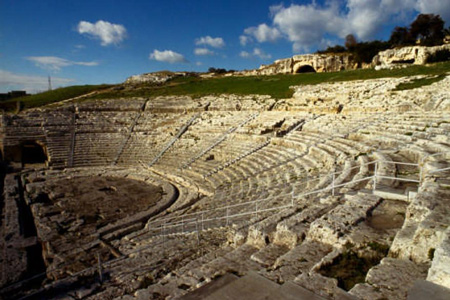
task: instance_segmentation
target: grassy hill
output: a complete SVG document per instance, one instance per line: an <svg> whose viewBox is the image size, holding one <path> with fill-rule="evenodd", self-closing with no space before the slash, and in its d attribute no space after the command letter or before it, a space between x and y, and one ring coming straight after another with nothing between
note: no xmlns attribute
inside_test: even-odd
<svg viewBox="0 0 450 300"><path fill-rule="evenodd" d="M112 86L108 85L84 85L82 86L73 86L61 88L32 95L28 96L11 99L4 101L0 102L0 110L2 109L6 111L13 111L17 110L19 101L20 109L24 109L38 107L57 102L81 96L90 93L94 91L98 91L103 90Z"/></svg>
<svg viewBox="0 0 450 300"><path fill-rule="evenodd" d="M370 69L338 72L332 73L311 73L291 75L284 75L233 77L218 77L205 79L195 76L177 78L164 84L143 84L136 86L119 85L115 86L107 85L91 85L66 87L30 96L0 102L0 109L8 111L15 111L19 100L22 109L37 107L87 94L96 91L94 95L89 95L89 99L127 98L132 97L150 97L174 95L188 95L194 97L222 94L238 94L243 95L254 94L269 95L276 99L292 97L293 91L290 86L319 84L329 82L360 80L391 77L400 77L420 75L426 75L430 77L421 79L396 87L400 90L410 89L431 84L442 79L450 73L450 62L445 62L424 66L413 66L392 70L377 70Z"/></svg>
<svg viewBox="0 0 450 300"><path fill-rule="evenodd" d="M401 89L408 89L430 84L439 80L443 79L445 74L450 73L450 62L446 62L425 66L413 66L406 68L391 70L381 70L377 71L372 69L336 72L332 73L308 73L292 75L255 76L237 77L221 77L205 79L197 77L187 77L177 78L163 85L141 85L132 89L123 88L123 90L100 93L94 98L140 97L151 97L169 95L189 95L193 97L226 93L243 95L254 94L270 95L274 98L288 98L292 96L293 90L289 86L318 84L328 82L363 80L390 77L399 77L419 75L438 76L438 79L434 79L418 81L410 85L404 86Z"/></svg>

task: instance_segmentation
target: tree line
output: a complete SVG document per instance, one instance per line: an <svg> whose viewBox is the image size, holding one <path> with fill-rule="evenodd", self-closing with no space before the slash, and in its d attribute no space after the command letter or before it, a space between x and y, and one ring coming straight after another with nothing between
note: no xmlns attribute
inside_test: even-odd
<svg viewBox="0 0 450 300"><path fill-rule="evenodd" d="M445 23L439 15L429 14L420 14L410 25L409 27L395 27L392 32L388 41L381 41L377 40L368 42L358 42L353 34L347 35L345 39L345 46L337 45L329 47L327 49L316 52L320 54L331 53L344 53L344 52L353 54L355 61L359 64L371 62L373 58L378 52L397 47L410 46L418 44L425 46L430 46L443 45L445 37L450 35L450 27L444 28Z"/></svg>

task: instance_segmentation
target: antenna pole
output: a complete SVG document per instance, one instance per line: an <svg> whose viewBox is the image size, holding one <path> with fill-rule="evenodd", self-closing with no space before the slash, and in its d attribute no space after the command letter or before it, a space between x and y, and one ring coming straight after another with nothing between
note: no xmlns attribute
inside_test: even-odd
<svg viewBox="0 0 450 300"><path fill-rule="evenodd" d="M48 78L48 90L51 91L52 89L51 81L51 77L49 75Z"/></svg>

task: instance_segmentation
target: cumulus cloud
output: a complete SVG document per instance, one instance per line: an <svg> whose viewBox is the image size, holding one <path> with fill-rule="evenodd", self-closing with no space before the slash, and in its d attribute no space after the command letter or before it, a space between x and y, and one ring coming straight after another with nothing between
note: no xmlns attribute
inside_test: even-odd
<svg viewBox="0 0 450 300"><path fill-rule="evenodd" d="M9 71L0 69L0 91L5 92L12 90L25 90L29 93L34 93L47 90L48 86L48 77L14 73ZM74 79L55 77L51 77L53 87L59 87L63 86L68 85L75 81Z"/></svg>
<svg viewBox="0 0 450 300"><path fill-rule="evenodd" d="M214 51L212 51L206 48L198 48L194 49L194 54L200 56L209 55L213 55L215 54Z"/></svg>
<svg viewBox="0 0 450 300"><path fill-rule="evenodd" d="M149 59L150 59L163 62L174 63L186 63L187 61L184 56L171 50L168 50L160 51L156 49L150 54Z"/></svg>
<svg viewBox="0 0 450 300"><path fill-rule="evenodd" d="M321 4L312 0L308 4L292 4L286 7L284 5L270 6L271 25L261 24L259 26L246 28L240 38L241 45L245 45L252 41L260 42L273 42L283 37L293 43L293 51L308 51L310 47L321 45L330 40L342 39L348 34L353 34L360 40L369 40L375 38L386 24L410 24L419 13L430 13L439 14L446 22L450 24L450 6L447 0L329 0Z"/></svg>
<svg viewBox="0 0 450 300"><path fill-rule="evenodd" d="M248 52L246 51L241 51L240 54L241 57L244 58L251 58L252 55Z"/></svg>
<svg viewBox="0 0 450 300"><path fill-rule="evenodd" d="M225 42L224 42L223 38L219 37L214 38L210 36L204 36L206 37L197 38L195 44L198 45L207 45L216 48L221 48L225 46Z"/></svg>
<svg viewBox="0 0 450 300"><path fill-rule="evenodd" d="M264 51L259 48L255 48L254 47L253 52L241 51L240 54L241 57L244 58L248 59L253 58L258 58L263 60L267 60L271 58L271 56L270 54L266 54Z"/></svg>
<svg viewBox="0 0 450 300"><path fill-rule="evenodd" d="M321 41L325 33L329 33L340 36L345 36L345 19L340 15L338 6L330 2L327 7L320 7L314 3L307 5L292 5L288 8L280 7L273 11L273 24L280 29L289 41L293 42L294 51L305 50L310 46L314 45Z"/></svg>
<svg viewBox="0 0 450 300"><path fill-rule="evenodd" d="M96 66L100 63L94 61L90 62L83 62L71 61L63 58L52 56L32 56L24 58L35 63L38 67L49 70L55 71L59 71L61 68L74 65L89 66Z"/></svg>
<svg viewBox="0 0 450 300"><path fill-rule="evenodd" d="M244 30L244 35L240 37L241 44L245 45L248 41L250 41L254 38L259 42L274 42L279 39L281 38L281 34L279 30L278 29L273 27L269 27L267 24L261 24L258 26L254 27L250 27Z"/></svg>
<svg viewBox="0 0 450 300"><path fill-rule="evenodd" d="M447 28L450 24L450 4L448 0L417 0L415 6L416 10L422 13L428 13L439 14L446 23Z"/></svg>
<svg viewBox="0 0 450 300"><path fill-rule="evenodd" d="M101 46L107 46L113 44L117 45L125 39L127 35L126 29L123 25L119 24L113 24L106 21L100 20L95 23L91 23L86 21L80 21L77 28L78 33L87 35L93 38L101 40Z"/></svg>
<svg viewBox="0 0 450 300"><path fill-rule="evenodd" d="M239 37L240 43L242 46L246 46L250 41L251 43L251 38L245 35L242 35Z"/></svg>

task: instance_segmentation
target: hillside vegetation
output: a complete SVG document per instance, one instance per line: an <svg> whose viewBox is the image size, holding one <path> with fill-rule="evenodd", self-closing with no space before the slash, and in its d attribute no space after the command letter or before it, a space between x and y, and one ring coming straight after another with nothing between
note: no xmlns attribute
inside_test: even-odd
<svg viewBox="0 0 450 300"><path fill-rule="evenodd" d="M73 98L77 97L96 91L100 91L112 86L103 84L104 85L93 85L73 86L61 88L56 89L28 96L16 98L0 102L0 109L7 111L12 111L20 109L25 109L43 106L49 104Z"/></svg>
<svg viewBox="0 0 450 300"><path fill-rule="evenodd" d="M172 95L188 95L194 97L200 97L208 95L229 94L247 95L252 94L269 95L276 99L292 97L293 93L291 86L306 85L311 85L330 82L362 80L391 77L400 77L420 75L437 76L442 80L444 75L450 72L450 62L446 62L425 66L412 66L407 68L391 70L379 70L369 69L328 73L309 73L290 75L254 76L239 77L235 76L204 79L197 77L189 77L177 78L163 85L148 85L143 84L136 87L96 94L94 97L99 99L123 97L150 97ZM435 82L435 81L424 81L414 85L410 85L409 88L413 88L428 84Z"/></svg>
<svg viewBox="0 0 450 300"><path fill-rule="evenodd" d="M164 84L143 84L136 86L131 86L123 84L114 86L110 85L91 85L66 87L30 96L8 100L0 103L0 109L7 111L17 111L17 102L20 101L21 109L33 108L65 100L87 94L96 91L96 93L89 95L88 99L101 99L168 96L175 95L187 95L195 98L210 95L228 94L247 95L252 94L269 95L276 99L292 97L293 93L291 86L306 85L311 85L323 83L393 77L401 77L423 75L431 77L410 82L397 88L400 90L409 89L431 84L442 79L450 72L450 62L445 62L424 66L411 66L407 68L388 70L361 69L350 71L344 71L332 73L310 73L290 75L252 76L238 77L238 76L210 78L206 79L195 76L177 78Z"/></svg>

